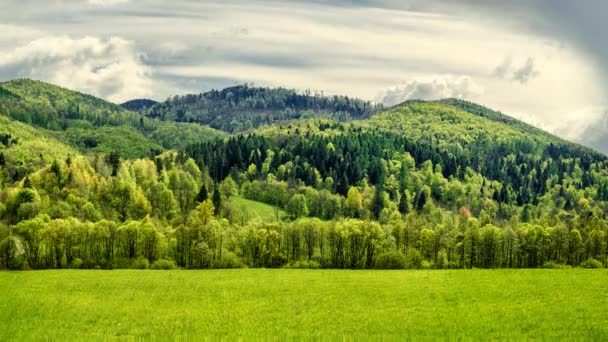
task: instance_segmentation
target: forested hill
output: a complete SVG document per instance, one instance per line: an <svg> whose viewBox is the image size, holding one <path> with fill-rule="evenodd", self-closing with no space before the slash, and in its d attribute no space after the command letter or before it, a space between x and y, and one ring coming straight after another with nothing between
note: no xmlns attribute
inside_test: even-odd
<svg viewBox="0 0 608 342"><path fill-rule="evenodd" d="M269 125L279 121L304 118L328 118L340 121L367 118L373 114L380 111L383 107L362 100L345 96L326 96L322 94L309 92L301 93L293 89L252 87L247 85L242 85L219 90L215 90L195 95L177 96L143 111L148 117L159 118L166 121L189 122L195 122L231 133L243 131L256 128L262 125Z"/></svg>
<svg viewBox="0 0 608 342"><path fill-rule="evenodd" d="M606 156L587 148L573 144L481 106L457 100L433 101L411 101L382 111L366 102L348 98L294 93L288 90L241 87L175 98L139 114L93 97L39 82L20 80L0 84L0 268L120 268L176 265L187 268L234 267L418 268L607 266L608 260L608 162ZM213 122L220 129L238 132L230 135L201 124ZM255 214L264 207L264 218Z"/></svg>
<svg viewBox="0 0 608 342"><path fill-rule="evenodd" d="M89 95L73 91L43 82L25 79L11 81L0 83L0 113L19 121L39 127L55 130L65 129L68 120L85 120L97 126L109 124L114 125L125 123L137 125L139 121L139 115L125 110L117 105Z"/></svg>
<svg viewBox="0 0 608 342"><path fill-rule="evenodd" d="M546 136L552 141L565 144L576 145L585 149L590 150L592 149L569 142L563 139L524 122L484 106L466 100L450 98L452 99L446 99L439 101L439 102L451 105L470 113L495 121L507 124L529 134L540 135ZM604 156L600 153L596 153L598 158L602 158Z"/></svg>
<svg viewBox="0 0 608 342"><path fill-rule="evenodd" d="M182 147L190 143L222 137L224 133L201 125L188 123L164 122L148 118L139 113L127 110L120 106L89 95L73 91L43 82L24 79L0 83L0 115L13 121L6 121L1 130L22 143L36 141L40 143L50 138L83 153L97 153L108 154L114 151L123 158L143 157L169 149ZM50 142L48 147L39 152L48 151L40 157L38 153L13 153L14 149L19 149L19 144L14 143L4 156L26 165L36 159L48 160L48 155L56 155L65 148L54 148L55 144ZM31 126L27 134L20 125L16 125L14 120Z"/></svg>

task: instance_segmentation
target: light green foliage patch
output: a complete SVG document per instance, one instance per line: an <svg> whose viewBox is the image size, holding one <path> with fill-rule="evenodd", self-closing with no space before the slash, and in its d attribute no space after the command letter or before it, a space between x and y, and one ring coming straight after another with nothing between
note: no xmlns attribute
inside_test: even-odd
<svg viewBox="0 0 608 342"><path fill-rule="evenodd" d="M236 210L248 220L258 218L264 221L277 221L277 216L280 218L286 216L285 211L279 208L262 202L251 200L241 197L235 197L231 199L232 203L232 207Z"/></svg>

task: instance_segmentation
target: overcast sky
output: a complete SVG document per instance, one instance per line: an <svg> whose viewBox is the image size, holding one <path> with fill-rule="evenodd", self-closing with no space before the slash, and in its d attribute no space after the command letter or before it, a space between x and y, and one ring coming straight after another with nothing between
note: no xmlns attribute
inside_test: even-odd
<svg viewBox="0 0 608 342"><path fill-rule="evenodd" d="M492 107L569 139L608 152L608 101L605 96L608 82L608 45L604 37L608 29L608 0L571 1L567 0L344 0L292 1L96 0L1 0L0 8L0 81L23 77L38 79L96 95L117 102L143 97L162 100L174 94L196 93L246 82L262 85L319 90L329 94L345 94L392 105L411 98L432 99L460 97Z"/></svg>

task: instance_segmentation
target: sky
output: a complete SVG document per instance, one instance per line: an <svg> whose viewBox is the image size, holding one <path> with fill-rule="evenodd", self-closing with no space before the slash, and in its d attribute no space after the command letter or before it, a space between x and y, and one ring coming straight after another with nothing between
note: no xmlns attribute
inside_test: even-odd
<svg viewBox="0 0 608 342"><path fill-rule="evenodd" d="M568 139L608 153L608 100L605 95L608 85L608 44L603 36L608 30L608 2L603 0L328 0L306 1L235 0L211 1L179 0L1 0L0 8L0 81L21 78L38 79L98 96L117 103L141 97L163 100L177 94L197 93L247 82L261 86L278 86L352 96L393 105L408 99L462 98L488 106Z"/></svg>

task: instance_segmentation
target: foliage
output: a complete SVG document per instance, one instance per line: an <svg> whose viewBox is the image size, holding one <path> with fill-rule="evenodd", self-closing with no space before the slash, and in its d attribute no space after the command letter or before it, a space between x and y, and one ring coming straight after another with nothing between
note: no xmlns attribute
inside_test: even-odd
<svg viewBox="0 0 608 342"><path fill-rule="evenodd" d="M242 85L195 95L176 96L142 111L148 117L159 118L163 121L190 122L195 122L231 133L253 129L265 124L269 125L280 121L292 119L318 117L324 117L342 120L368 117L382 108L369 102L343 96L326 96L322 94L300 93L294 90L279 88L272 89L268 88L251 87L247 85Z"/></svg>
<svg viewBox="0 0 608 342"><path fill-rule="evenodd" d="M360 120L344 122L315 118L282 122L226 138L205 134L210 128L187 122L171 122L148 118L91 97L34 81L2 82L0 141L0 216L1 224L0 265L1 269L96 268L147 268L159 260L173 260L179 268L250 267L310 267L366 269L388 265L411 268L532 268L589 265L608 264L608 164L604 155L567 142L485 108L458 101L429 102L411 101L368 118L371 108L354 101L293 94L282 90L244 89L234 98L226 93L210 95L217 106L243 116L255 99L275 96L310 107L318 100L331 107L342 101L360 113ZM176 144L186 146L175 151L160 151ZM279 99L270 108L281 108Z"/></svg>
<svg viewBox="0 0 608 342"><path fill-rule="evenodd" d="M175 263L173 260L169 259L159 259L155 261L154 261L150 267L151 269L158 270L168 270L175 269L176 267Z"/></svg>
<svg viewBox="0 0 608 342"><path fill-rule="evenodd" d="M590 258L588 259L582 263L581 263L580 267L585 268L602 268L604 267L601 262L592 258Z"/></svg>
<svg viewBox="0 0 608 342"><path fill-rule="evenodd" d="M383 253L378 256L375 262L375 269L406 269L407 261L404 255L395 251L391 252Z"/></svg>

